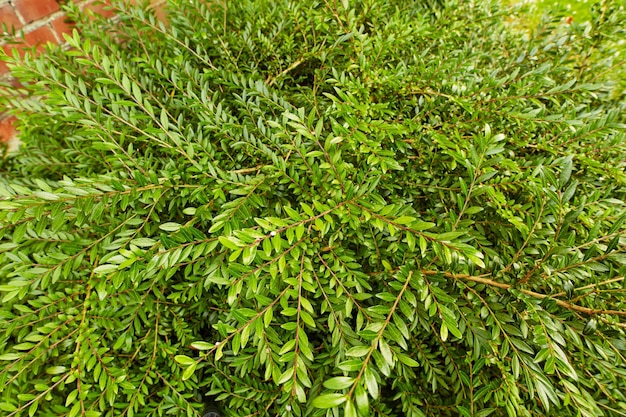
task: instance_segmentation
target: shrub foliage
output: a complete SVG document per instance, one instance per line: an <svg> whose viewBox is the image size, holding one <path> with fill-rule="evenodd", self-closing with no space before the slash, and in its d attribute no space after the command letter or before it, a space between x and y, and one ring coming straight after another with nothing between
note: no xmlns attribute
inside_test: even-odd
<svg viewBox="0 0 626 417"><path fill-rule="evenodd" d="M7 58L24 88L3 91L1 100L20 116L23 146L18 155L5 159L0 184L0 408L4 416L200 416L212 403L231 416L617 416L626 414L626 244L624 96L614 83L625 10L599 3L591 23L565 25L556 20L529 35L507 26L508 11L486 2L433 2L362 0L204 2L172 0L167 27L144 9L117 4L118 23L82 18L82 32L67 38L70 49L51 48L45 57Z"/></svg>

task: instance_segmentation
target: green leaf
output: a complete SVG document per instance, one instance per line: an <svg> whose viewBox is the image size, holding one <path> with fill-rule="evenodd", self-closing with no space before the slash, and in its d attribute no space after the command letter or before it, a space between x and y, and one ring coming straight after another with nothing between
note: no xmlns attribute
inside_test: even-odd
<svg viewBox="0 0 626 417"><path fill-rule="evenodd" d="M417 231L421 231L430 229L436 226L436 224L432 222L417 221L419 222L412 223L411 226L411 230Z"/></svg>
<svg viewBox="0 0 626 417"><path fill-rule="evenodd" d="M160 120L163 130L168 130L169 126L169 116L168 118L167 112L165 108L162 108L161 111L160 116Z"/></svg>
<svg viewBox="0 0 626 417"><path fill-rule="evenodd" d="M184 371L182 375L182 379L183 381L187 380L192 377L197 367L197 363L194 362L188 366L187 367Z"/></svg>
<svg viewBox="0 0 626 417"><path fill-rule="evenodd" d="M312 406L316 408L326 409L335 407L344 403L347 399L346 395L331 393L333 394L326 394L316 397L312 402Z"/></svg>
<svg viewBox="0 0 626 417"><path fill-rule="evenodd" d="M256 246L246 246L242 253L242 260L244 264L244 265L248 265L252 263L254 260L256 256L256 250L257 250Z"/></svg>
<svg viewBox="0 0 626 417"><path fill-rule="evenodd" d="M355 346L351 348L346 352L346 356L357 357L363 357L369 354L371 347L367 346Z"/></svg>
<svg viewBox="0 0 626 417"><path fill-rule="evenodd" d="M364 376L365 384L370 394L373 399L377 399L379 395L379 391L377 379L375 373L368 366L364 372Z"/></svg>
<svg viewBox="0 0 626 417"><path fill-rule="evenodd" d="M354 378L350 377L334 377L324 382L323 385L326 388L334 390L339 390L350 387L354 382Z"/></svg>
<svg viewBox="0 0 626 417"><path fill-rule="evenodd" d="M18 408L14 405L10 403L6 402L0 402L0 410L5 411L11 413L16 411L17 409Z"/></svg>
<svg viewBox="0 0 626 417"><path fill-rule="evenodd" d="M1 355L0 356L0 360L5 361L10 361L19 360L22 356L22 354L16 353L6 353Z"/></svg>
<svg viewBox="0 0 626 417"><path fill-rule="evenodd" d="M303 220L299 213L288 206L285 206L284 209L287 214L292 220L299 221Z"/></svg>
<svg viewBox="0 0 626 417"><path fill-rule="evenodd" d="M472 413L471 412L467 407L459 405L456 405L458 412L459 410L459 415L465 417L472 417Z"/></svg>
<svg viewBox="0 0 626 417"><path fill-rule="evenodd" d="M178 231L181 227L181 225L177 223L171 222L167 222L160 225L159 224L159 229L169 232L174 232Z"/></svg>
<svg viewBox="0 0 626 417"><path fill-rule="evenodd" d="M447 329L454 337L458 338L462 338L462 334L459 329L457 324L453 317L448 317L444 316L444 323Z"/></svg>
<svg viewBox="0 0 626 417"><path fill-rule="evenodd" d="M215 352L215 361L219 361L223 356L223 350L224 344L220 343L217 348Z"/></svg>
<svg viewBox="0 0 626 417"><path fill-rule="evenodd" d="M352 401L346 401L345 403L344 412L344 416L347 417L358 417L357 410L358 409L354 407L354 405Z"/></svg>
<svg viewBox="0 0 626 417"><path fill-rule="evenodd" d="M28 409L28 413L29 417L33 417L36 413L39 406L39 403L36 399L35 401L31 403ZM72 417L72 414L74 407L75 409L77 405L78 406L78 410L80 410L80 403L77 403L73 408L68 415L68 417ZM77 413L78 412L74 412L74 417Z"/></svg>
<svg viewBox="0 0 626 417"><path fill-rule="evenodd" d="M93 272L96 274L108 274L117 271L119 267L118 265L108 264L104 264L94 268Z"/></svg>
<svg viewBox="0 0 626 417"><path fill-rule="evenodd" d="M382 355L385 360L390 366L394 366L394 359L393 354L389 346L385 340L380 338L379 343L379 349Z"/></svg>
<svg viewBox="0 0 626 417"><path fill-rule="evenodd" d="M369 398L366 390L360 383L355 389L354 399L358 410L361 415L367 415L369 412Z"/></svg>
<svg viewBox="0 0 626 417"><path fill-rule="evenodd" d="M404 364L411 367L417 367L421 365L416 361L407 355L402 353L398 353L400 354L397 354L399 361Z"/></svg>
<svg viewBox="0 0 626 417"><path fill-rule="evenodd" d="M218 239L219 241L225 248L233 250L237 250L245 245L245 244L235 237L231 236L228 237L224 236L219 236Z"/></svg>
<svg viewBox="0 0 626 417"><path fill-rule="evenodd" d="M449 333L447 324L445 323L447 322L443 322L440 327L440 336L442 341L447 341Z"/></svg>
<svg viewBox="0 0 626 417"><path fill-rule="evenodd" d="M62 374L62 373L66 372L67 368L64 366L53 366L46 369L46 373L52 375Z"/></svg>
<svg viewBox="0 0 626 417"><path fill-rule="evenodd" d="M562 188L566 185L570 178L573 167L573 163L572 156L568 156L568 157L563 159L562 162L561 172L559 178L559 184Z"/></svg>
<svg viewBox="0 0 626 417"><path fill-rule="evenodd" d="M210 350L214 348L214 345L210 343L206 342L199 341L197 342L193 342L191 345L193 348L201 351L206 350Z"/></svg>
<svg viewBox="0 0 626 417"><path fill-rule="evenodd" d="M130 243L136 246L141 247L150 247L154 246L157 242L156 240L149 238L135 238L137 239L132 239Z"/></svg>
<svg viewBox="0 0 626 417"><path fill-rule="evenodd" d="M263 319L264 325L266 328L270 326L272 322L273 316L273 310L272 308L268 308L265 312L263 316Z"/></svg>
<svg viewBox="0 0 626 417"><path fill-rule="evenodd" d="M414 217L410 216L402 216L395 218L393 221L394 223L402 225L409 224L415 221L416 220Z"/></svg>
<svg viewBox="0 0 626 417"><path fill-rule="evenodd" d="M21 343L14 345L13 344L13 349L18 350L30 350L36 345L33 343L23 342L25 343Z"/></svg>
<svg viewBox="0 0 626 417"><path fill-rule="evenodd" d="M74 389L68 394L66 398L65 405L66 407L73 403L76 399L78 394L78 389Z"/></svg>
<svg viewBox="0 0 626 417"><path fill-rule="evenodd" d="M477 412L475 414L476 417L486 417L498 410L494 408L486 408L481 410L480 410Z"/></svg>
<svg viewBox="0 0 626 417"><path fill-rule="evenodd" d="M185 355L176 355L174 358L176 362L184 366L188 366L192 364L195 364L196 362L195 360Z"/></svg>
<svg viewBox="0 0 626 417"><path fill-rule="evenodd" d="M471 215L476 214L484 210L484 208L479 206L471 206L466 209L465 212L467 215Z"/></svg>
<svg viewBox="0 0 626 417"><path fill-rule="evenodd" d="M50 192L41 191L33 193L35 196L44 200L53 201L59 200L62 197L58 195Z"/></svg>

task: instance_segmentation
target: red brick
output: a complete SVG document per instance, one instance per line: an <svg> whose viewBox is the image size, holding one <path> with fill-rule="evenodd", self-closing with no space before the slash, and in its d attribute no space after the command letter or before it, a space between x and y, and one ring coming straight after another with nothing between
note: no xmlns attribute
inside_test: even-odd
<svg viewBox="0 0 626 417"><path fill-rule="evenodd" d="M167 14L165 10L165 0L151 0L151 8L154 9L156 17L161 21L166 22L167 22Z"/></svg>
<svg viewBox="0 0 626 417"><path fill-rule="evenodd" d="M24 39L27 45L32 46L36 46L38 51L44 50L45 45L49 40L49 42L58 43L56 39L55 34L51 28L47 25L45 25L28 33L24 35Z"/></svg>
<svg viewBox="0 0 626 417"><path fill-rule="evenodd" d="M68 17L64 15L62 15L51 22L52 27L57 34L60 40L62 41L64 40L63 35L64 33L71 34L74 27L74 23L70 21Z"/></svg>
<svg viewBox="0 0 626 417"><path fill-rule="evenodd" d="M17 90L18 89L24 88L24 85L16 79L14 78L9 78L9 79L4 81L7 83L13 88Z"/></svg>
<svg viewBox="0 0 626 417"><path fill-rule="evenodd" d="M9 32L20 29L22 25L16 13L11 4L6 4L0 7L0 27L3 32L4 30L4 26L5 24Z"/></svg>
<svg viewBox="0 0 626 417"><path fill-rule="evenodd" d="M0 142L7 142L16 136L17 132L14 126L15 118L14 116L11 116L0 119Z"/></svg>
<svg viewBox="0 0 626 417"><path fill-rule="evenodd" d="M14 3L16 8L28 24L29 23L47 16L55 12L60 9L58 2L55 0L15 0Z"/></svg>

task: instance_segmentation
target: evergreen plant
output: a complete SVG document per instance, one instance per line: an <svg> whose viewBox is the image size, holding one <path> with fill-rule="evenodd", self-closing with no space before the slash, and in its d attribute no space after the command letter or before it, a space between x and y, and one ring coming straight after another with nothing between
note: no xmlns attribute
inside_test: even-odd
<svg viewBox="0 0 626 417"><path fill-rule="evenodd" d="M160 22L147 8L115 3L116 21L94 20L73 12L81 30L66 38L70 48L50 47L44 56L5 57L23 88L2 90L0 101L19 115L22 149L2 162L0 184L0 409L3 416L201 416L214 406L227 416L622 416L626 414L626 167L625 102L620 80L626 12L609 0L595 5L590 23L565 25L558 17L527 34L509 25L509 10L489 1L341 0L219 1L169 0L168 23Z"/></svg>

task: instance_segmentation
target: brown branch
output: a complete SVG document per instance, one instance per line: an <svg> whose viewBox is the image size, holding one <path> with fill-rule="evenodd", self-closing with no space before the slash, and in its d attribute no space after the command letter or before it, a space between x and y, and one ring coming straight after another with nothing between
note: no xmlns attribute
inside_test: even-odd
<svg viewBox="0 0 626 417"><path fill-rule="evenodd" d="M623 281L626 278L622 276L623 277L618 277L601 282L594 284L590 284L582 287L576 288L575 287L574 291L580 291L588 289L596 288L602 285L606 285L611 283ZM557 297L565 295L565 292L562 292L555 294L554 297Z"/></svg>
<svg viewBox="0 0 626 417"><path fill-rule="evenodd" d="M597 315L604 314L622 316L626 316L626 310L613 310L595 309L581 306L564 301L559 299L553 298L555 296L538 293L530 290L522 289L517 289L522 293L535 298L540 299L549 298L556 302L556 304L567 309L590 315ZM509 284L501 283L485 277L487 275L476 276L461 274L455 274L444 271L443 275L448 278L465 280L479 283L508 290L515 287ZM420 272L426 275L432 275L441 274L441 272L425 270Z"/></svg>
<svg viewBox="0 0 626 417"><path fill-rule="evenodd" d="M609 325L620 327L626 329L626 323L620 322L613 322L604 318L600 318L601 321L606 324Z"/></svg>
<svg viewBox="0 0 626 417"><path fill-rule="evenodd" d="M259 166L248 168L244 168L236 170L230 171L231 172L237 174L246 174L258 172L265 166L263 165L257 165Z"/></svg>
<svg viewBox="0 0 626 417"><path fill-rule="evenodd" d="M298 67L298 66L304 62L303 58L298 60L297 60L284 70L280 73L273 77L269 77L266 81L267 85L271 86L275 83L277 79L287 74L291 71Z"/></svg>

